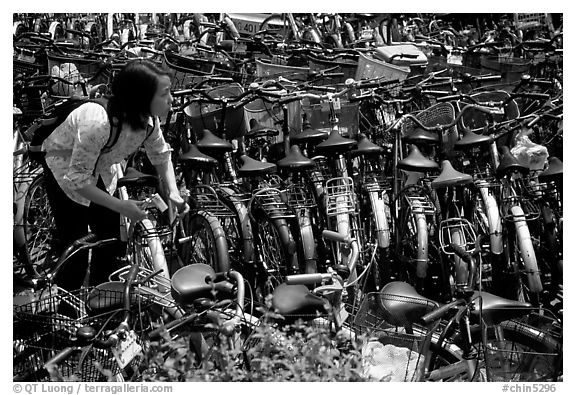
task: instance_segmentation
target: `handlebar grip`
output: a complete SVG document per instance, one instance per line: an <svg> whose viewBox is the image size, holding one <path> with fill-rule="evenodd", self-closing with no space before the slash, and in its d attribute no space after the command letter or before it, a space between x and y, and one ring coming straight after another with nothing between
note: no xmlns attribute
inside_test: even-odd
<svg viewBox="0 0 576 395"><path fill-rule="evenodd" d="M543 93L533 93L527 92L525 93L520 93L514 94L514 96L521 97L538 100L547 100L551 97L547 94Z"/></svg>
<svg viewBox="0 0 576 395"><path fill-rule="evenodd" d="M90 35L88 32L71 29L65 29L65 32L68 33L75 35L85 36L86 37L90 37Z"/></svg>
<svg viewBox="0 0 576 395"><path fill-rule="evenodd" d="M499 81L503 78L502 77L501 75L486 75L484 76L476 76L471 78L475 81Z"/></svg>
<svg viewBox="0 0 576 395"><path fill-rule="evenodd" d="M424 95L437 96L442 96L436 99L439 101L442 99L444 99L444 94L445 96L447 92L445 91L424 90L423 89L420 93Z"/></svg>
<svg viewBox="0 0 576 395"><path fill-rule="evenodd" d="M294 285L299 284L308 285L322 282L325 276L321 273L312 273L310 274L304 274L290 275L286 277L286 284L290 285Z"/></svg>
<svg viewBox="0 0 576 395"><path fill-rule="evenodd" d="M337 232L332 231L328 230L324 230L322 233L322 237L330 240L350 245L352 241L352 238L348 235L343 235Z"/></svg>
<svg viewBox="0 0 576 395"><path fill-rule="evenodd" d="M463 300L457 300L445 305L444 305L433 311L423 316L419 320L421 324L427 325L442 318L445 315L452 309L457 306L463 303Z"/></svg>
<svg viewBox="0 0 576 395"><path fill-rule="evenodd" d="M472 256L463 248L459 245L454 243L450 243L450 247L453 252L462 259L467 262L470 263L472 259Z"/></svg>
<svg viewBox="0 0 576 395"><path fill-rule="evenodd" d="M436 99L438 102L442 102L453 101L461 99L461 96L459 95L447 95L449 96L439 97Z"/></svg>
<svg viewBox="0 0 576 395"><path fill-rule="evenodd" d="M132 284L135 280L138 274L139 270L139 266L137 265L132 265L129 270L128 274L126 278L126 284Z"/></svg>
<svg viewBox="0 0 576 395"><path fill-rule="evenodd" d="M93 343L94 347L100 349L108 349L118 344L119 339L117 335L115 334L114 334L107 338L109 339L103 340L95 339Z"/></svg>
<svg viewBox="0 0 576 395"><path fill-rule="evenodd" d="M64 361L72 355L77 349L76 347L67 347L45 363L44 366L46 367L50 366L57 365Z"/></svg>
<svg viewBox="0 0 576 395"><path fill-rule="evenodd" d="M198 313L191 313L191 314L180 317L174 320L169 322L165 325L153 330L148 333L148 337L151 341L157 339L164 330L169 330L175 327L183 325L193 321L198 317Z"/></svg>
<svg viewBox="0 0 576 395"><path fill-rule="evenodd" d="M85 236L74 241L73 243L75 246L79 246L86 243L91 243L97 240L98 238L98 236L97 235L93 233L89 233L89 234Z"/></svg>

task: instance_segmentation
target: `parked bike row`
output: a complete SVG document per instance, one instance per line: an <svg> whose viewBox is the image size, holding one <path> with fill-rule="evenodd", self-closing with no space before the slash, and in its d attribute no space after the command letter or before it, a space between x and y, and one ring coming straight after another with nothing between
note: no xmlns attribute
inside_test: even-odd
<svg viewBox="0 0 576 395"><path fill-rule="evenodd" d="M549 14L485 15L483 20L432 15L327 14L14 14L14 225L14 380L32 381L75 379L83 381L158 379L158 360L146 358L154 344L173 344L183 338L192 356L187 369L258 371L271 344L281 349L284 336L294 335L296 321L328 331L334 347L346 354L351 343L362 342L363 379L404 381L562 381L563 334L563 81L561 17ZM178 216L143 149L116 166L118 198L146 201L147 219L137 222L121 217L122 241L128 244L122 267L101 285L64 291L57 286L71 256L115 242L89 235L68 246L60 245L45 190L43 170L35 156L38 129L55 121L57 111L72 100L106 97L115 76L129 61L150 60L171 76L172 110L162 121L163 134L170 147L178 186L191 211ZM403 359L379 359L383 352L396 356L405 351Z"/></svg>

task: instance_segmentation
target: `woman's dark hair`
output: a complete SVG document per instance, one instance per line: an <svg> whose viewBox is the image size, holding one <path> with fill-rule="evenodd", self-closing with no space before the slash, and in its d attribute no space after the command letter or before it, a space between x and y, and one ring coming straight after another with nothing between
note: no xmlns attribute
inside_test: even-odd
<svg viewBox="0 0 576 395"><path fill-rule="evenodd" d="M147 60L134 60L126 64L120 72L115 77L112 84L112 96L110 97L108 110L111 117L115 117L127 123L134 129L145 129L150 112L150 108L152 100L157 90L159 76L169 75L152 62Z"/></svg>

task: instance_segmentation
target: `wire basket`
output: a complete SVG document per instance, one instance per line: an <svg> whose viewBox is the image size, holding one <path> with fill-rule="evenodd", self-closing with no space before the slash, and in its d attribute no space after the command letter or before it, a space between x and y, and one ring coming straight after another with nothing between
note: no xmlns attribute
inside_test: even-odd
<svg viewBox="0 0 576 395"><path fill-rule="evenodd" d="M207 76L211 75L214 71L215 63L202 59L188 57L176 54L169 51L165 51L162 61L162 67L171 72L171 84L172 89L177 90L187 89L192 85L198 82Z"/></svg>
<svg viewBox="0 0 576 395"><path fill-rule="evenodd" d="M359 56L357 70L355 76L355 80L370 79L378 79L382 82L387 81L392 81L396 80L400 82L405 80L410 73L410 67L398 66L374 59L359 52ZM397 95L400 90L399 85L397 88L390 91L391 95Z"/></svg>
<svg viewBox="0 0 576 395"><path fill-rule="evenodd" d="M465 251L470 252L474 251L475 247L476 234L472 225L468 220L461 218L450 218L440 222L440 230L439 234L440 246L443 252L448 255L453 255L454 253L450 246L451 243L455 243L461 246ZM454 240L454 236L457 232L463 240Z"/></svg>
<svg viewBox="0 0 576 395"><path fill-rule="evenodd" d="M54 95L67 97L74 95L83 95L82 88L76 84L80 82L85 82L91 85L104 84L109 84L111 74L110 65L104 60L97 58L92 59L81 52L77 54L73 53L60 54L52 51L47 51L47 57L48 75L59 77L75 84L69 85L62 83L57 83L51 88Z"/></svg>
<svg viewBox="0 0 576 395"><path fill-rule="evenodd" d="M540 210L535 199L531 197L527 186L530 182L529 177L522 177L522 178L511 181L512 185L505 185L501 190L501 203L500 205L502 218L509 221L515 221L519 219L523 219L529 221L539 218L540 214ZM522 208L523 214L519 218L511 213L511 207L518 206Z"/></svg>
<svg viewBox="0 0 576 395"><path fill-rule="evenodd" d="M455 118L455 111L453 106L449 103L438 103L416 114L415 117L425 126L447 125L453 122ZM453 147L458 138L458 134L455 126L443 131L442 140L444 152L449 153L453 152ZM409 119L402 125L402 136L404 137L412 132L416 128L416 124Z"/></svg>
<svg viewBox="0 0 576 395"><path fill-rule="evenodd" d="M309 67L300 67L290 66L283 64L282 60L278 58L274 58L270 63L260 59L255 59L256 67L256 75L258 79L275 79L281 76L291 81L307 81L309 71Z"/></svg>
<svg viewBox="0 0 576 395"><path fill-rule="evenodd" d="M190 201L192 202L195 209L209 212L212 215L218 217L230 217L234 216L233 212L227 205L222 202L213 188L207 185L197 185L190 188Z"/></svg>
<svg viewBox="0 0 576 395"><path fill-rule="evenodd" d="M294 218L295 215L291 207L285 203L282 199L280 190L268 187L264 187L253 191L252 203L250 209L255 206L263 210L270 219L290 218Z"/></svg>
<svg viewBox="0 0 576 395"><path fill-rule="evenodd" d="M250 121L253 119L259 123L260 125L280 130L282 128L283 120L283 111L281 106L274 105L260 99L258 99L249 103L244 106L244 117L246 130L250 130ZM299 101L295 101L287 104L288 114L288 120L289 130L292 132L301 130L301 105ZM283 134L279 132L279 135L275 137L275 142L283 141Z"/></svg>
<svg viewBox="0 0 576 395"><path fill-rule="evenodd" d="M496 56L485 56L480 58L480 61L482 69L491 73L502 73L502 82L507 83L511 83L519 81L521 79L522 75L528 73L532 62L528 59L514 57L512 52L508 53L509 54L503 53Z"/></svg>
<svg viewBox="0 0 576 395"><path fill-rule="evenodd" d="M338 119L338 126L340 133L343 137L355 138L357 136L359 127L359 107L358 103L351 103L346 100L338 99L334 104L334 110ZM311 101L302 104L302 112L306 114L312 128L329 134L332 129L330 122L330 106L328 102L315 102Z"/></svg>
<svg viewBox="0 0 576 395"><path fill-rule="evenodd" d="M14 375L20 375L38 367L57 353L73 343L75 339L77 329L86 326L90 326L98 330L111 329L119 324L121 316L118 312L123 302L123 292L112 289L86 288L70 292L59 289L56 293L53 289L43 297L21 305L13 306L14 322L14 344L15 359L19 362L14 364ZM112 353L107 350L102 350L91 348L89 353L82 357L75 355L59 366L62 377L69 378L73 376L82 381L100 381L108 378L95 365L110 371L113 375L118 373L120 369ZM32 377L40 380L42 377Z"/></svg>
<svg viewBox="0 0 576 395"><path fill-rule="evenodd" d="M536 382L559 381L562 371L562 345L560 344L557 349L552 350L540 351L526 350L523 345L515 341L509 340L500 341L493 339L487 342L483 347L486 372L488 381L497 382L503 381L510 382ZM531 331L531 326L518 322L515 326L516 331L521 333ZM546 327L549 329L544 329L539 336L555 338L554 327ZM540 325L539 328L545 328Z"/></svg>
<svg viewBox="0 0 576 395"><path fill-rule="evenodd" d="M313 158L315 165L314 169L307 170L307 174L313 183L319 185L324 186L326 181L327 180L332 177L332 173L328 164L326 157L322 156L317 156Z"/></svg>
<svg viewBox="0 0 576 395"><path fill-rule="evenodd" d="M221 111L221 105L212 103L201 103L193 102L183 110L189 119L190 125L193 131L198 134L205 129L217 131L222 118ZM227 107L225 117L225 130L227 139L233 139L242 136L246 131L246 125L244 121L244 108L233 109ZM209 97L218 98L226 97L229 98L235 98L244 92L244 89L237 83L230 84L219 86L209 89L206 93Z"/></svg>
<svg viewBox="0 0 576 395"><path fill-rule="evenodd" d="M380 192L385 191L389 191L392 189L392 185L393 177L387 176L377 171L365 173L362 178L362 185L366 191L371 192L375 191Z"/></svg>
<svg viewBox="0 0 576 395"><path fill-rule="evenodd" d="M546 25L548 18L547 13L514 13L514 24L516 29L523 30L537 28Z"/></svg>
<svg viewBox="0 0 576 395"><path fill-rule="evenodd" d="M435 215L436 209L433 203L430 198L427 194L420 194L414 191L413 193L403 193L404 200L407 204L409 209L412 214L423 214L429 216Z"/></svg>
<svg viewBox="0 0 576 395"><path fill-rule="evenodd" d="M58 379L87 382L109 381L110 377L119 373L120 368L112 354L106 350L93 348L89 348L86 353L76 352L70 357L58 365ZM56 355L61 350L54 350L39 348L25 350L26 357L17 354L13 366L13 375L20 378L20 381L32 381L37 382L52 381L56 378L51 377L49 372L43 369L44 363Z"/></svg>
<svg viewBox="0 0 576 395"><path fill-rule="evenodd" d="M459 121L460 128L466 128L471 130L476 133L480 133L488 123L488 115L485 113L474 109L466 111ZM497 102L506 100L511 96L508 92L500 90L494 90L496 91L479 92L470 96L478 102ZM490 115L495 122L501 122L518 118L520 114L516 100L512 100L505 105L503 114L492 114ZM463 101L465 102L458 101L456 105L460 111L469 102Z"/></svg>
<svg viewBox="0 0 576 395"><path fill-rule="evenodd" d="M296 184L291 184L286 188L286 192L288 203L293 209L312 208L317 206L314 195L310 189L307 184L301 183L294 183Z"/></svg>
<svg viewBox="0 0 576 395"><path fill-rule="evenodd" d="M428 350L431 332L424 328L411 327L413 323L421 316L435 307L432 303L426 300L391 294L373 292L366 294L354 319L354 326L369 334L371 340L362 350L365 372L374 379L385 381L419 381L423 379L425 364L425 356ZM411 309L404 309L392 310L399 305L410 305ZM385 360L375 358L375 351L386 356ZM374 370L366 367L374 366Z"/></svg>
<svg viewBox="0 0 576 395"><path fill-rule="evenodd" d="M308 54L310 72L320 72L327 69L331 69L335 67L339 67L330 73L342 73L342 77L334 77L318 80L314 83L317 84L322 85L326 83L333 84L345 83L346 80L350 78L355 79L358 66L358 61L356 57L348 58L341 58L336 60L321 56L321 55Z"/></svg>
<svg viewBox="0 0 576 395"><path fill-rule="evenodd" d="M357 212L357 202L353 179L349 177L335 177L337 178L332 178L326 181L326 194L325 198L326 202L326 214L328 218L342 214L352 214Z"/></svg>

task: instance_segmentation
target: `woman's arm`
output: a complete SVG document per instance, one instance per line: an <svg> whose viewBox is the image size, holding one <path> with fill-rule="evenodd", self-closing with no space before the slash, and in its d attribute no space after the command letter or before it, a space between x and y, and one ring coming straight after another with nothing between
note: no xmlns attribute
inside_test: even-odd
<svg viewBox="0 0 576 395"><path fill-rule="evenodd" d="M78 194L94 203L108 208L125 216L134 222L147 218L147 212L139 207L146 203L133 200L122 200L110 195L93 184L91 184L76 190Z"/></svg>
<svg viewBox="0 0 576 395"><path fill-rule="evenodd" d="M159 164L156 164L155 167L160 178L164 184L168 197L177 207L179 213L183 214L189 210L187 203L185 201L180 194L180 192L176 184L176 180L174 171L173 166L171 161L167 161Z"/></svg>

